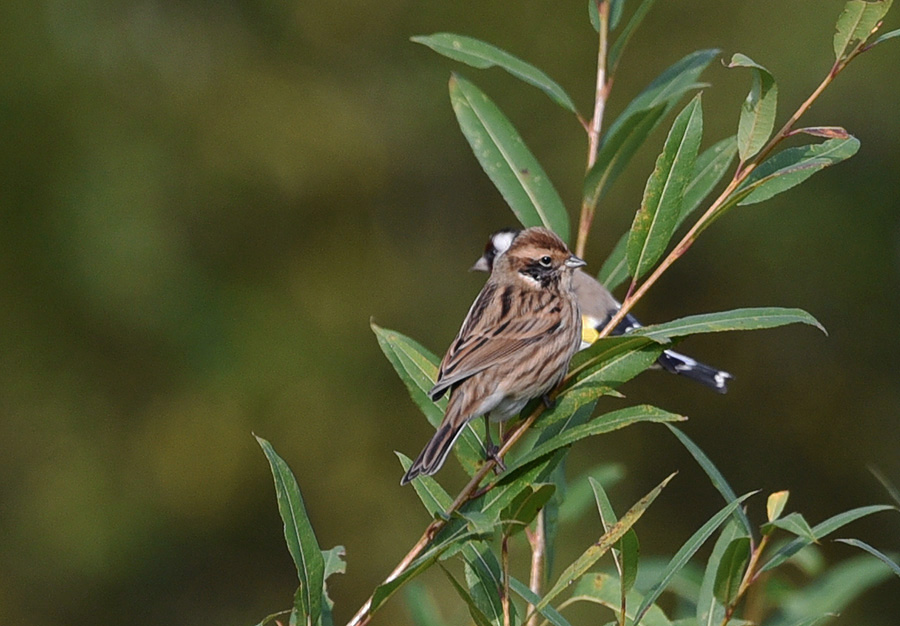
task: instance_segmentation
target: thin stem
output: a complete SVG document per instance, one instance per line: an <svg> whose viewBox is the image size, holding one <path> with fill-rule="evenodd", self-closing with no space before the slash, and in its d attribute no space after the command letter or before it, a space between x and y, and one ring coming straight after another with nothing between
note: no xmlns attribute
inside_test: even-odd
<svg viewBox="0 0 900 626"><path fill-rule="evenodd" d="M599 23L599 36L597 70L594 110L593 115L587 126L589 143L588 147L587 172L591 169L596 161L599 149L604 112L611 82L607 76L608 41L609 21L609 0L597 0ZM588 235L596 207L593 203L583 202L581 210L575 252L579 256L583 256Z"/></svg>
<svg viewBox="0 0 900 626"><path fill-rule="evenodd" d="M743 577L737 594L734 599L727 607L721 626L726 626L733 616L738 605L741 601L749 588L758 577L760 573L756 571L761 556L769 540L771 534L764 535L756 548L752 553Z"/></svg>
<svg viewBox="0 0 900 626"><path fill-rule="evenodd" d="M543 582L546 545L546 536L544 516L544 512L542 509L537 516L534 532L532 532L526 529L526 533L532 552L529 585L530 590L537 596L541 597ZM538 626L538 615L533 613L526 623L526 626ZM528 605L526 613L532 613L534 609L533 605Z"/></svg>
<svg viewBox="0 0 900 626"><path fill-rule="evenodd" d="M509 557L508 543L509 539L509 535L504 532L501 542L501 559L503 586L500 592L504 626L511 626L510 612Z"/></svg>

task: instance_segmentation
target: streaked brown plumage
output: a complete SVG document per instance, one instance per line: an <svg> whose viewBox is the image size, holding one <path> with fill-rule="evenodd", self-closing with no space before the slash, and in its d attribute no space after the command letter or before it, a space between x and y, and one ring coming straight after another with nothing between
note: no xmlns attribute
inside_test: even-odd
<svg viewBox="0 0 900 626"><path fill-rule="evenodd" d="M564 376L572 356L580 344L581 330L580 316L572 288L573 269L584 265L584 261L572 255L562 240L549 230L535 227L517 233L505 254L498 258L489 279L471 307L456 338L442 360L436 383L428 395L436 401L449 390L451 394L444 417L435 434L403 477L401 484L406 484L418 475L435 473L443 464L453 444L468 421L488 413L493 421L503 421L519 413L528 402L551 391Z"/></svg>

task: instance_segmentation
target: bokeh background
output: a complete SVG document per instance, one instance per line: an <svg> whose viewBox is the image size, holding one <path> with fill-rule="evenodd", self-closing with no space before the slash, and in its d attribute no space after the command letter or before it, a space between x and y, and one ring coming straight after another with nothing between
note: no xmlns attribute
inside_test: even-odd
<svg viewBox="0 0 900 626"><path fill-rule="evenodd" d="M484 277L466 273L490 232L514 219L472 156L450 109L446 85L451 70L464 72L501 105L548 171L575 218L587 144L579 124L540 93L500 72L465 69L407 40L413 35L450 30L486 39L540 66L567 88L585 114L591 109L596 42L582 2L275 1L7 0L0 7L0 171L0 571L0 623L250 624L289 604L296 581L283 541L268 467L250 432L269 438L295 471L322 546L346 545L349 571L330 582L337 621L345 621L418 536L427 519L411 489L398 487L401 471L393 450L415 455L431 433L376 345L369 321L402 331L440 354L451 339ZM813 313L830 330L828 338L808 327L691 338L681 348L736 375L726 397L663 374L649 373L624 387L631 402L650 402L691 416L684 428L721 468L737 491L790 489L790 507L814 522L854 506L889 501L868 466L900 484L900 149L900 43L890 42L858 59L809 112L807 125L843 124L863 142L859 155L771 201L735 212L714 227L647 297L637 312L646 322L744 306L799 306ZM743 52L769 68L780 82L780 121L816 86L832 62L831 37L843 0L752 1L678 0L658 3L626 52L610 101L607 122L653 77L689 51L712 47ZM644 424L576 447L572 471L606 461L621 463L628 475L611 494L621 511L674 469L681 473L640 523L644 554L670 554L721 505L719 496L667 429ZM630 221L665 133L660 128L601 207L586 257L595 270ZM750 75L714 63L705 74L705 145L734 132ZM845 624L897 625L900 596L895 578L871 592L841 618ZM900 551L900 515L881 514L845 530L886 551ZM563 553L573 555L599 532L594 521L569 534ZM448 616L462 613L439 575L427 580ZM400 598L388 605L378 623L405 624L409 616ZM847 546L823 545L832 562L858 554ZM445 469L447 488L464 484L458 470ZM756 497L750 515L761 522L764 499ZM897 8L885 28L900 25Z"/></svg>

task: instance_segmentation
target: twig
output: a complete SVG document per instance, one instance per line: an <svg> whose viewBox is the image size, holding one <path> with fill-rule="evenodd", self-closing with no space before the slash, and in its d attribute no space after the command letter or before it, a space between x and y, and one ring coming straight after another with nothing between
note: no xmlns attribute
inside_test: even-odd
<svg viewBox="0 0 900 626"><path fill-rule="evenodd" d="M544 516L544 509L537 514L535 528L533 532L526 529L526 535L532 550L529 588L535 596L540 597L542 592L546 547L546 536ZM538 626L538 615L534 612L524 626ZM534 606L529 604L526 613L533 613Z"/></svg>
<svg viewBox="0 0 900 626"><path fill-rule="evenodd" d="M501 560L503 587L498 591L500 592L504 626L511 626L510 613L510 592L509 555L509 551L508 547L509 535L504 532L501 541Z"/></svg>

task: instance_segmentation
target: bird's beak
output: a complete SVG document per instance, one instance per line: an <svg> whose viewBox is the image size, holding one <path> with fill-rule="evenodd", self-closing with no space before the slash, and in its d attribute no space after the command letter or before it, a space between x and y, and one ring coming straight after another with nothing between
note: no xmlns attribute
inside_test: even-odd
<svg viewBox="0 0 900 626"><path fill-rule="evenodd" d="M588 265L584 260L574 255L570 255L563 264L567 267L573 269L581 267Z"/></svg>
<svg viewBox="0 0 900 626"><path fill-rule="evenodd" d="M476 271L489 272L490 270L486 259L483 255L468 271Z"/></svg>

